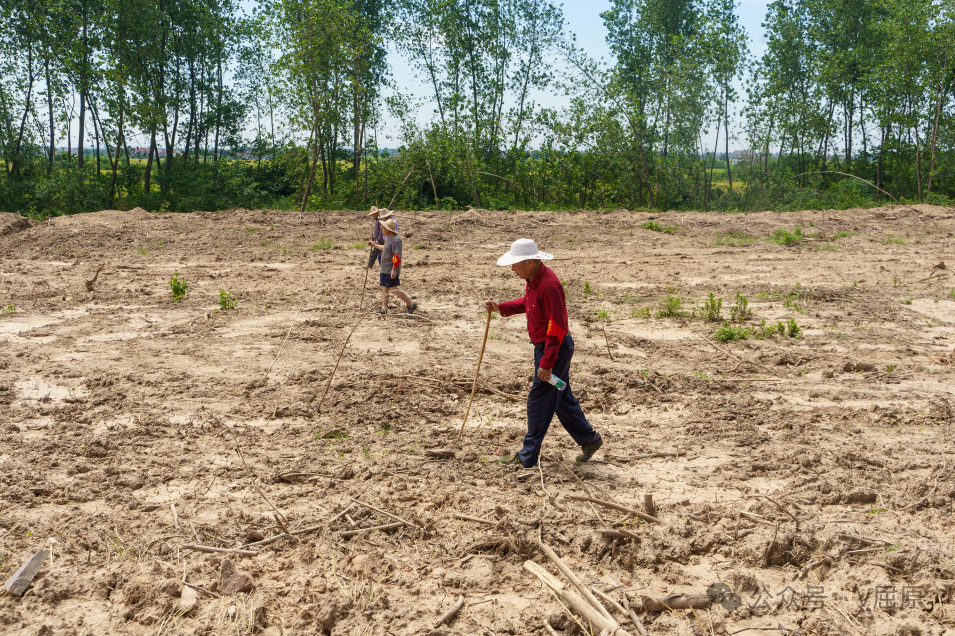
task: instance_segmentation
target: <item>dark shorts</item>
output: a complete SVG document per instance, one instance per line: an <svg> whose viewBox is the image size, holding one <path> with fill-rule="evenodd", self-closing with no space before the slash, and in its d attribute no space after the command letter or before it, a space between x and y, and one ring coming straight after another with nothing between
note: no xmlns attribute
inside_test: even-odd
<svg viewBox="0 0 955 636"><path fill-rule="evenodd" d="M390 274L380 273L380 286L387 287L396 287L400 286L400 275L392 279Z"/></svg>

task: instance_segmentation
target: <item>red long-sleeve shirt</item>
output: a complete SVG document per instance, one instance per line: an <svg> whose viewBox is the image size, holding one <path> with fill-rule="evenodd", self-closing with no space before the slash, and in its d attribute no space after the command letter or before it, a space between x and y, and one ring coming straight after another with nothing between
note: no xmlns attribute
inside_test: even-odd
<svg viewBox="0 0 955 636"><path fill-rule="evenodd" d="M564 289L555 273L542 264L536 277L527 283L524 297L511 301L500 303L500 314L505 317L521 313L526 313L527 327L530 338L534 343L544 343L544 353L539 366L545 369L553 369L561 343L569 328Z"/></svg>

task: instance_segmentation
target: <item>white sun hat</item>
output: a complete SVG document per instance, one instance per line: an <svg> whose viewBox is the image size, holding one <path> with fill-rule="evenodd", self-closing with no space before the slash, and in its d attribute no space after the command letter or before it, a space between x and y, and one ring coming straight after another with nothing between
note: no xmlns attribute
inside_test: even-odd
<svg viewBox="0 0 955 636"><path fill-rule="evenodd" d="M534 259L548 260L552 260L554 256L544 252L539 251L535 241L531 239L520 239L512 243L510 251L499 258L497 262L498 266L508 266L522 261Z"/></svg>

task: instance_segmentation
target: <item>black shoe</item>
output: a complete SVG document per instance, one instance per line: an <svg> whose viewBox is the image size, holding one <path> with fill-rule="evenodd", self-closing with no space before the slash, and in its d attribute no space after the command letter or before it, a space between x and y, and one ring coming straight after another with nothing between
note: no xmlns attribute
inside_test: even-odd
<svg viewBox="0 0 955 636"><path fill-rule="evenodd" d="M602 439L598 439L597 441L586 446L582 447L582 454L577 456L576 461L578 464L586 462L592 458L592 457L602 445Z"/></svg>
<svg viewBox="0 0 955 636"><path fill-rule="evenodd" d="M406 313L410 315L414 313L418 307L417 303L413 303L407 310Z"/></svg>

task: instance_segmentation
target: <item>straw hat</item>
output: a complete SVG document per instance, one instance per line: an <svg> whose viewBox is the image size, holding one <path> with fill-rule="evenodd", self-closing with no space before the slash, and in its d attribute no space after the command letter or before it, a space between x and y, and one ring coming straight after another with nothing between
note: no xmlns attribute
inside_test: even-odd
<svg viewBox="0 0 955 636"><path fill-rule="evenodd" d="M374 216L375 214L379 214L381 210L376 206L371 206L370 211L367 216Z"/></svg>
<svg viewBox="0 0 955 636"><path fill-rule="evenodd" d="M539 251L534 240L530 239L520 239L512 243L510 251L499 258L497 262L498 266L508 266L522 261L534 259L547 260L551 260L555 257L548 253Z"/></svg>
<svg viewBox="0 0 955 636"><path fill-rule="evenodd" d="M393 233L397 234L397 224L394 218L388 218L380 223L382 228L386 229Z"/></svg>

